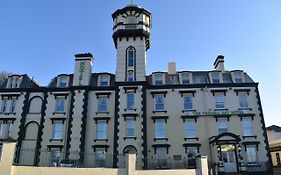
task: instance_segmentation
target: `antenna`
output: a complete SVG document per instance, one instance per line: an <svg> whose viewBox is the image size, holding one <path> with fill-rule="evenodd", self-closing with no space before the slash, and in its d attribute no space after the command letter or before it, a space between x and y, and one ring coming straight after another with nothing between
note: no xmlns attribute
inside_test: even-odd
<svg viewBox="0 0 281 175"><path fill-rule="evenodd" d="M134 4L134 0L131 0L131 4Z"/></svg>

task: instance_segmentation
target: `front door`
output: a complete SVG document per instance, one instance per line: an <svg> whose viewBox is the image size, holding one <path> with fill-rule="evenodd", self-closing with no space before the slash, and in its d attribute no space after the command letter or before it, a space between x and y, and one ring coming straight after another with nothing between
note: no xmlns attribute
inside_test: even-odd
<svg viewBox="0 0 281 175"><path fill-rule="evenodd" d="M224 171L227 172L237 172L236 160L235 153L235 149L234 145L222 145L221 148L221 154L222 160L224 164Z"/></svg>

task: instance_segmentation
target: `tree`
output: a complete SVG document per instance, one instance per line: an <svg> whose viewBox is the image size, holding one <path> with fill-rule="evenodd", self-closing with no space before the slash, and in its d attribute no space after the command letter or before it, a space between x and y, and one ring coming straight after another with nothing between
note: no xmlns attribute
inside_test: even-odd
<svg viewBox="0 0 281 175"><path fill-rule="evenodd" d="M1 71L0 72L0 81L5 79L9 76L13 74L11 72Z"/></svg>

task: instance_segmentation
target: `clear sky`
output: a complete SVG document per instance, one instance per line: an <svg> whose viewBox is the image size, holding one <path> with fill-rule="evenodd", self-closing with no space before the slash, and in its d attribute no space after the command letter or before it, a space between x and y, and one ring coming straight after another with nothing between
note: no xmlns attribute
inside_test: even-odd
<svg viewBox="0 0 281 175"><path fill-rule="evenodd" d="M256 81L260 83L259 87L267 127L272 124L281 125L281 117L279 113L281 93L281 0L274 0L211 0L135 0L136 3L152 12L153 18L153 26L151 34L151 46L147 56L147 73L158 71L166 71L168 62L173 61L177 62L177 70L212 70L214 60L219 53L225 55L225 66L227 70L238 69L243 69ZM0 69L19 74L28 74L33 77L43 85L47 85L54 76L63 73L73 73L74 65L74 54L79 53L91 52L95 58L93 68L93 72L115 72L116 55L114 45L112 41L112 20L111 15L116 9L121 8L130 3L130 0L21 0L0 0Z"/></svg>

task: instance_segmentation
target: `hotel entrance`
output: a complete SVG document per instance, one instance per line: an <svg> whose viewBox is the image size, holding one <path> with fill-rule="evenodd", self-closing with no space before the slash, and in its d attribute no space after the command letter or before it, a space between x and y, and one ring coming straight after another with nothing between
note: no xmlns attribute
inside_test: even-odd
<svg viewBox="0 0 281 175"><path fill-rule="evenodd" d="M237 172L237 166L236 157L235 146L233 145L221 145L221 157L224 167L224 172Z"/></svg>
<svg viewBox="0 0 281 175"><path fill-rule="evenodd" d="M240 144L241 140L239 136L232 133L223 133L216 136L213 136L209 138L210 147L211 153L212 156L213 154L213 159L211 160L213 164L213 169L214 173L222 172L233 173L239 172L239 164L238 160L241 160L241 148Z"/></svg>

